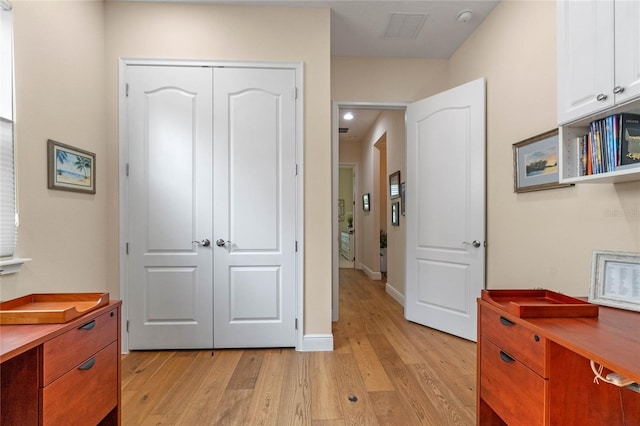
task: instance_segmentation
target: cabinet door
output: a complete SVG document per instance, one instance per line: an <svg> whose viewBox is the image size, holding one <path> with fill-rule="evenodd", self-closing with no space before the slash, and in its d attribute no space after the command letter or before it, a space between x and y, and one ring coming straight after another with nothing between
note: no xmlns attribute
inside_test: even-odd
<svg viewBox="0 0 640 426"><path fill-rule="evenodd" d="M615 72L615 87L623 89L621 93L616 94L615 102L620 103L640 95L640 2L636 1L616 1L615 6L615 53L616 57Z"/></svg>
<svg viewBox="0 0 640 426"><path fill-rule="evenodd" d="M614 32L614 9L612 1L558 1L558 123L566 123L612 106L614 102L613 90L614 64Z"/></svg>

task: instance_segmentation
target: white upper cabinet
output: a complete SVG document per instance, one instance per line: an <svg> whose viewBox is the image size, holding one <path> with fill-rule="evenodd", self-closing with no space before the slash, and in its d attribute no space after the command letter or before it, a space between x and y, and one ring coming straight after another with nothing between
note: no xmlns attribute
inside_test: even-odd
<svg viewBox="0 0 640 426"><path fill-rule="evenodd" d="M617 1L614 3L615 13L614 33L615 51L615 81L614 92L618 92L615 96L615 103L625 102L640 95L640 1L624 1Z"/></svg>
<svg viewBox="0 0 640 426"><path fill-rule="evenodd" d="M558 1L558 121L561 125L607 109L637 97L640 93L640 2L623 0L601 0L597 1Z"/></svg>

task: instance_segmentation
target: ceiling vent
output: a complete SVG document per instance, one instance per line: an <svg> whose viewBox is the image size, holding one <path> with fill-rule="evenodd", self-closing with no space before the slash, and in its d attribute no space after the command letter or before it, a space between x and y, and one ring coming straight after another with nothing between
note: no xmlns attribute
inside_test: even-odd
<svg viewBox="0 0 640 426"><path fill-rule="evenodd" d="M347 133L349 129L350 128L339 128L339 133Z"/></svg>
<svg viewBox="0 0 640 426"><path fill-rule="evenodd" d="M416 38L421 30L429 14L413 14L394 13L390 14L388 24L383 38L411 40Z"/></svg>

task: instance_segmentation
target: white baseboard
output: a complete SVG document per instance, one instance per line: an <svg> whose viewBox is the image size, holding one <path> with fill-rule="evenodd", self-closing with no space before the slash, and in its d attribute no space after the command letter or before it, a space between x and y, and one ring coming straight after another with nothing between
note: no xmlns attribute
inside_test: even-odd
<svg viewBox="0 0 640 426"><path fill-rule="evenodd" d="M297 348L297 351L306 352L333 351L333 334L305 334L303 337L303 341L301 346Z"/></svg>
<svg viewBox="0 0 640 426"><path fill-rule="evenodd" d="M373 280L381 280L382 277L381 272L376 272L372 270L365 265L361 263L360 264L360 269L363 270L368 277Z"/></svg>
<svg viewBox="0 0 640 426"><path fill-rule="evenodd" d="M388 283L386 283L386 293L388 294L402 306L404 307L405 305L405 298L403 294L399 292L393 287Z"/></svg>

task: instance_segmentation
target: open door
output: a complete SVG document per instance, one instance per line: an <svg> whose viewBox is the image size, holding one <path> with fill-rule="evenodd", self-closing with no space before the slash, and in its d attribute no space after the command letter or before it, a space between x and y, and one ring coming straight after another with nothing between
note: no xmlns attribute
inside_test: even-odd
<svg viewBox="0 0 640 426"><path fill-rule="evenodd" d="M406 283L405 316L408 320L474 341L476 340L477 315L476 299L484 287L485 263L485 80L479 79L409 105L407 109L407 193Z"/></svg>

